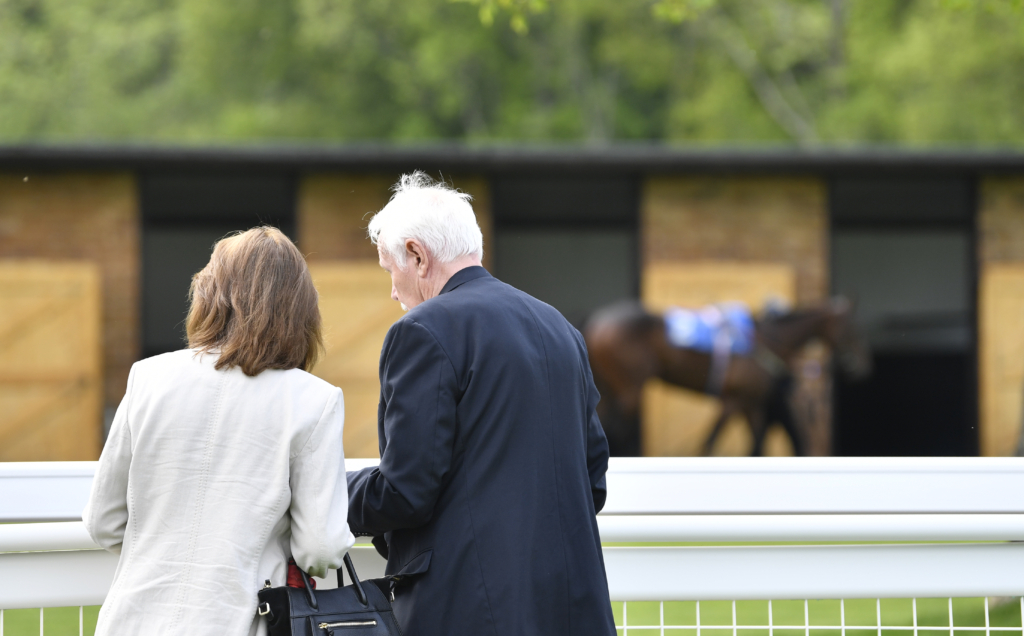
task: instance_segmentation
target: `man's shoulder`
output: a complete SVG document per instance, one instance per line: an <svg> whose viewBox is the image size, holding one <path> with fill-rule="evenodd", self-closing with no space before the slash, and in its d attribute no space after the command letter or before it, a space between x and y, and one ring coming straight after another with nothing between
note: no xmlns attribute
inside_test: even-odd
<svg viewBox="0 0 1024 636"><path fill-rule="evenodd" d="M449 292L439 295L424 302L407 312L392 325L389 331L389 337L394 337L411 330L422 329L440 341L458 333L462 333L465 325L478 319L482 314L494 311L512 300L512 294L521 293L492 277L487 277L470 281Z"/></svg>
<svg viewBox="0 0 1024 636"><path fill-rule="evenodd" d="M425 302L406 314L402 319L417 323L435 335L447 334L459 337L470 324L478 326L481 321L496 320L505 320L513 316L519 316L531 324L537 321L551 325L571 327L560 312L550 305L496 278L488 276L462 285L455 289Z"/></svg>
<svg viewBox="0 0 1024 636"><path fill-rule="evenodd" d="M436 340L438 336L438 325L445 324L436 311L423 311L423 306L421 305L406 313L392 324L385 337L384 348L388 349L396 339L408 340L410 336L415 340L418 336Z"/></svg>
<svg viewBox="0 0 1024 636"><path fill-rule="evenodd" d="M466 307L485 304L493 301L504 294L506 286L496 279L489 276L485 278L480 278L461 284L453 290L446 292L425 301L407 313L406 317L423 323L435 320L445 320L454 313Z"/></svg>

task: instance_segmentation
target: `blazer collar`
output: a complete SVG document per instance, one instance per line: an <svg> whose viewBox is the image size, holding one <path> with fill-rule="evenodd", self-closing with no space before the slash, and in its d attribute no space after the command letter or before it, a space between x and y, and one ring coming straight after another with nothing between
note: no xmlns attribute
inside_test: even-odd
<svg viewBox="0 0 1024 636"><path fill-rule="evenodd" d="M440 294L444 294L451 291L465 283L484 277L490 277L489 272L481 266L469 266L455 273L447 282L441 290Z"/></svg>

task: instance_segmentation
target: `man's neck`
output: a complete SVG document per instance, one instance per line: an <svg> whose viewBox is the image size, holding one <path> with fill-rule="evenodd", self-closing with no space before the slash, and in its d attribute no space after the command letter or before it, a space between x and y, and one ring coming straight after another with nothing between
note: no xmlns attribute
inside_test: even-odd
<svg viewBox="0 0 1024 636"><path fill-rule="evenodd" d="M429 297L435 297L440 294L444 287L453 276L460 271L468 267L481 266L481 260L474 256L467 256L448 263L442 264L439 268L436 277L431 277L431 291L433 292Z"/></svg>

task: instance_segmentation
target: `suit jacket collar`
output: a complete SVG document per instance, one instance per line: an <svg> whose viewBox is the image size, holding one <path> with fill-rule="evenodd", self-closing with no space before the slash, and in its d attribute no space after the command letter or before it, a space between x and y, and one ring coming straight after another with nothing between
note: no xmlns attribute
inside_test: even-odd
<svg viewBox="0 0 1024 636"><path fill-rule="evenodd" d="M441 290L440 294L444 294L451 291L465 283L474 280L485 277L490 277L489 272L481 266L469 266L455 273L447 282Z"/></svg>

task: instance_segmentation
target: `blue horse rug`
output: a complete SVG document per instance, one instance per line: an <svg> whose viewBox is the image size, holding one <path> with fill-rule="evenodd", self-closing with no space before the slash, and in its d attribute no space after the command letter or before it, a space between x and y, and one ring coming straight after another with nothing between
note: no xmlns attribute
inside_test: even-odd
<svg viewBox="0 0 1024 636"><path fill-rule="evenodd" d="M732 355L750 355L754 349L755 331L753 318L749 309L745 304L734 302L707 306L697 309L670 308L663 316L669 342L674 346L691 349L707 353L728 353Z"/></svg>
<svg viewBox="0 0 1024 636"><path fill-rule="evenodd" d="M741 303L724 303L716 305L709 305L697 310L670 308L663 316L668 341L671 345L711 354L711 365L705 391L719 397L724 389L730 356L751 356L755 343L755 333L754 320L748 307Z"/></svg>

